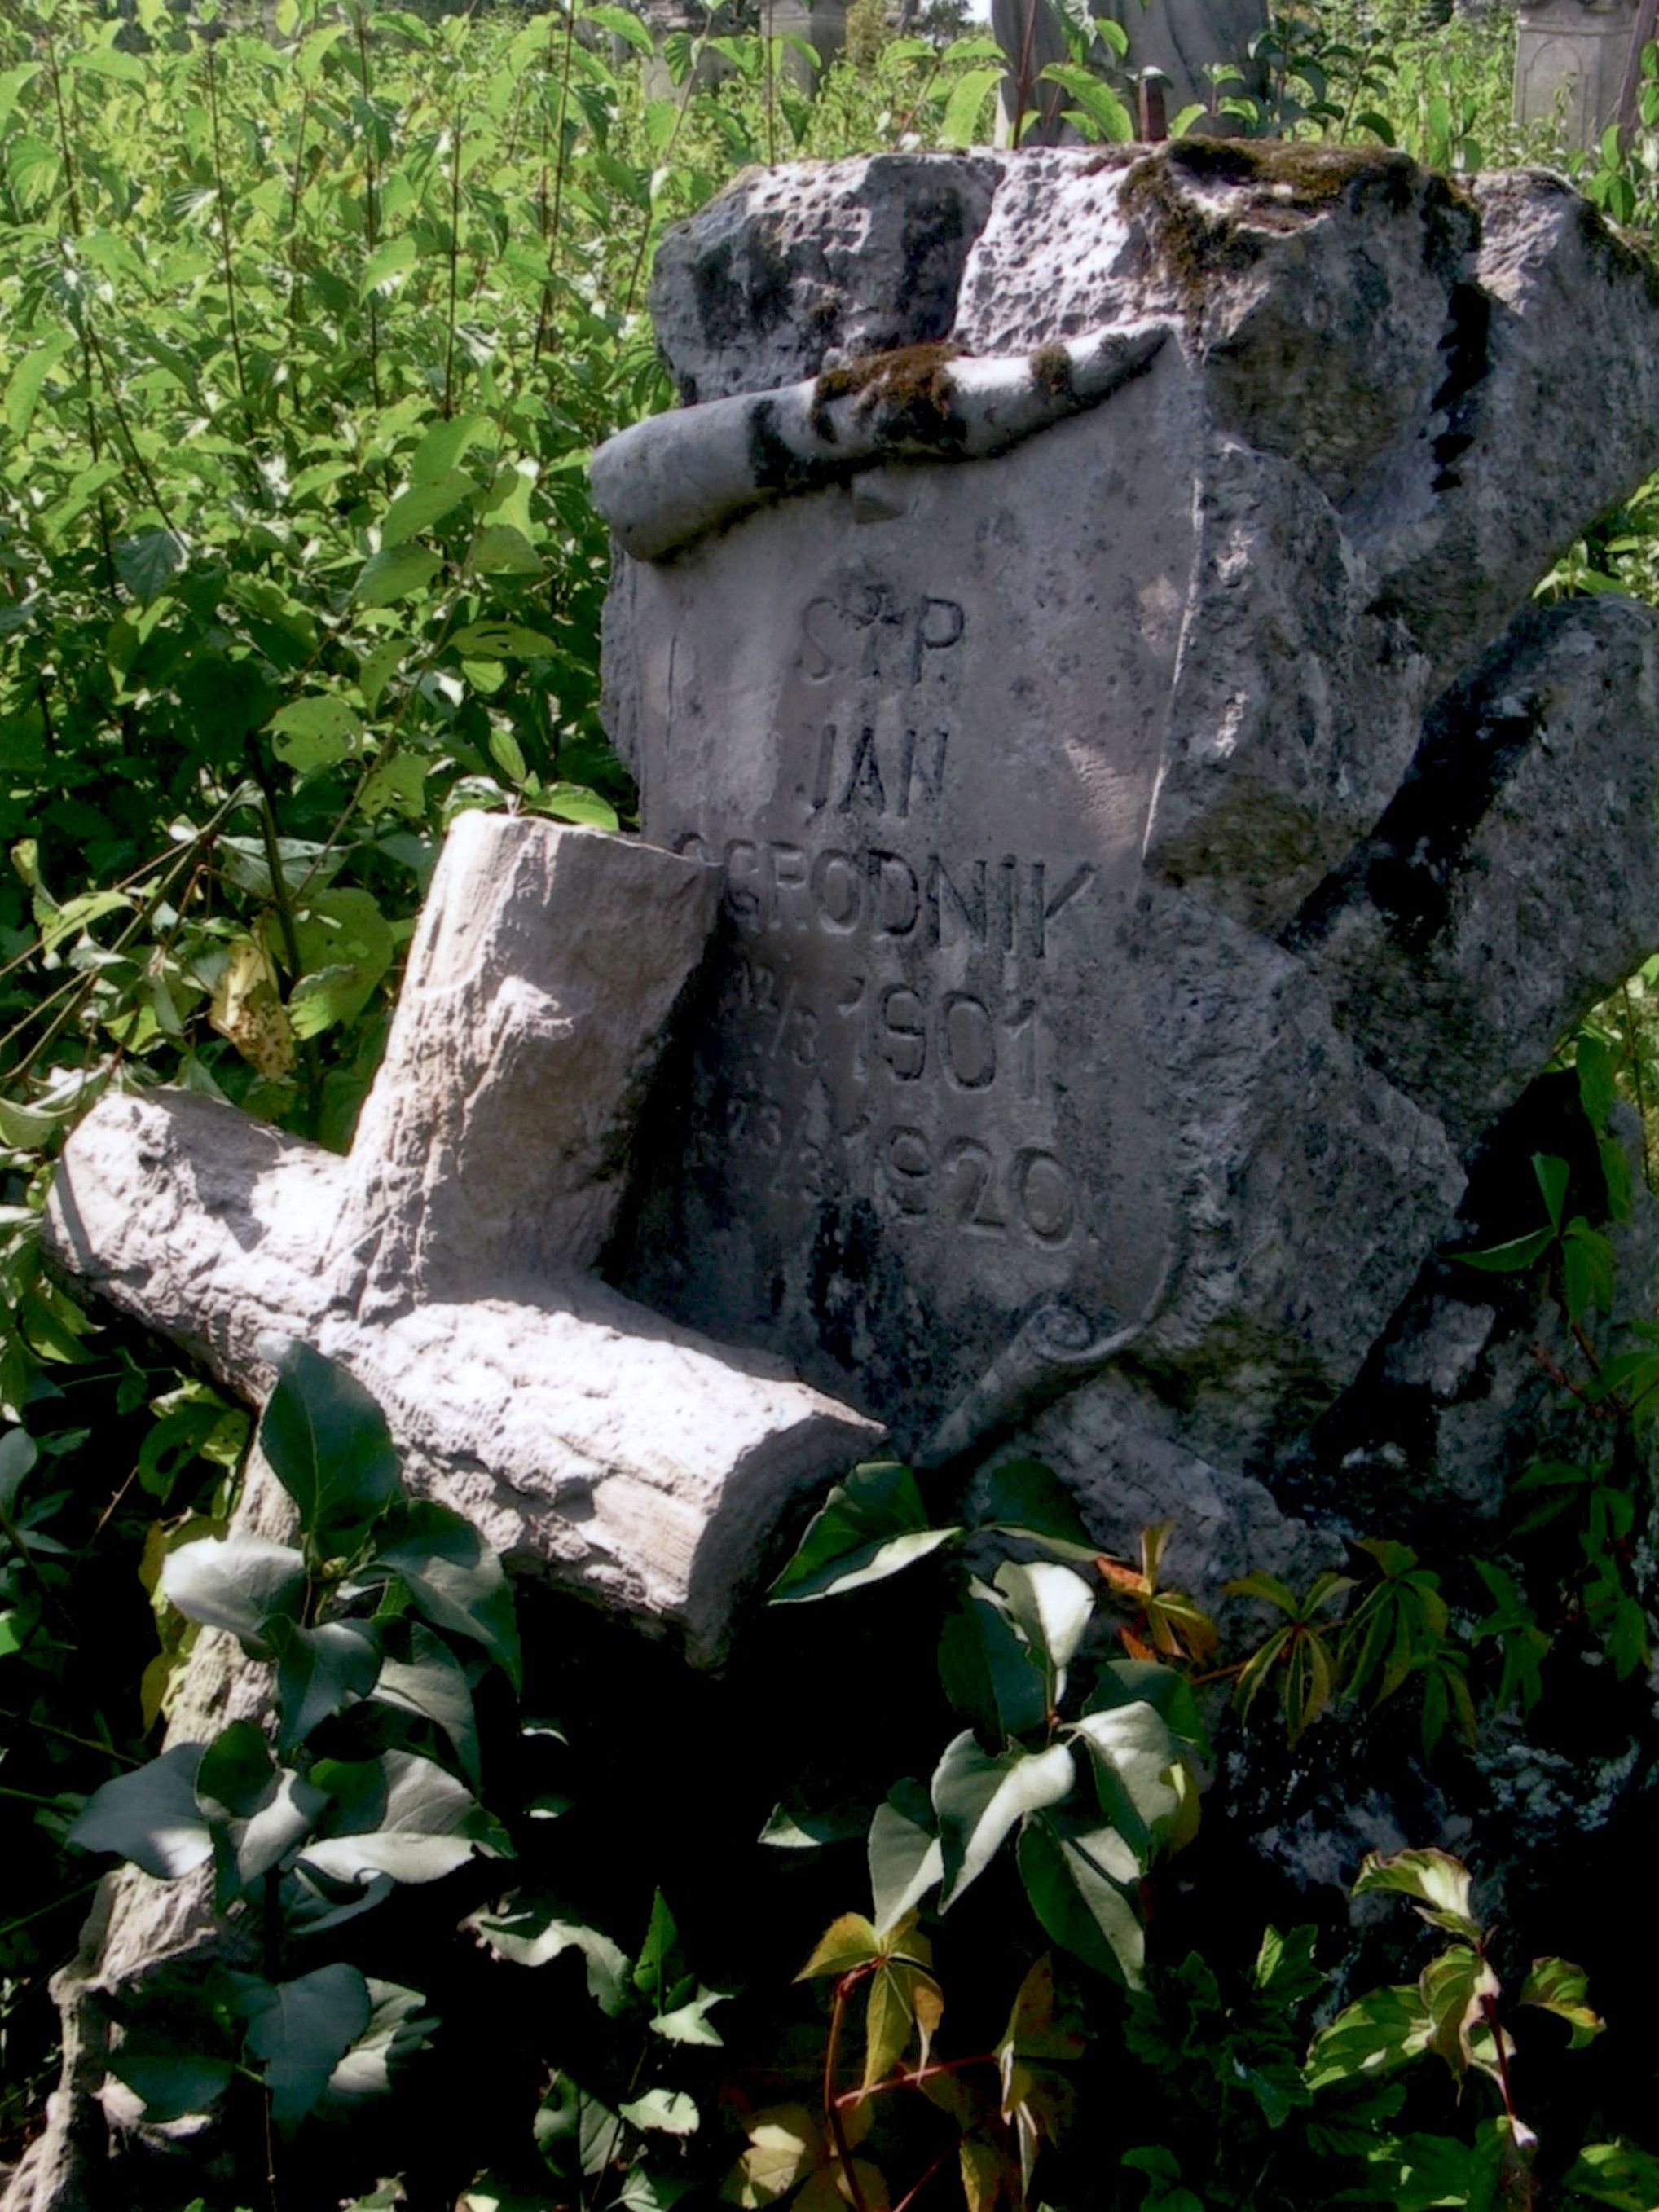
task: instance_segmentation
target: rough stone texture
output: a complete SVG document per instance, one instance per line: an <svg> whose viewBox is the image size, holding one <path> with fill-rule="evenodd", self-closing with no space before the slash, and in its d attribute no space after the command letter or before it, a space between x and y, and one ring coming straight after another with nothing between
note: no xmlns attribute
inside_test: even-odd
<svg viewBox="0 0 1659 2212"><path fill-rule="evenodd" d="M1524 613L1532 585L1600 509L1659 462L1659 312L1650 278L1587 205L1542 173L1451 186L1393 154L1213 143L964 159L953 191L950 163L800 165L717 201L672 242L658 334L683 391L708 389L710 333L689 313L692 271L788 260L793 275L720 328L720 389L779 396L878 300L883 349L949 339L940 380L1042 373L1043 349L1161 327L1168 337L1139 375L994 458L919 457L902 422L881 418L746 515L711 502L701 536L684 529L692 477L727 433L714 407L653 432L664 514L680 499L672 554L619 562L606 623L606 711L657 841L721 864L726 920L682 1048L693 1127L638 1199L618 1279L657 1305L779 1352L892 1423L900 1446L937 1461L1036 1419L1054 1455L1109 1375L1128 1371L1167 1426L1124 1408L1125 1465L1186 1453L1168 1508L1265 1469L1350 1389L1459 1206L1462 1155L1656 934L1651 617L1617 605ZM953 319L933 293L904 313L903 197L973 212L974 236L953 239ZM838 294L830 256L856 213L865 251ZM1425 889L1402 932L1389 871ZM616 511L648 530L650 497Z"/></svg>
<svg viewBox="0 0 1659 2212"><path fill-rule="evenodd" d="M635 1111L667 1015L702 948L712 911L707 871L641 845L539 822L470 814L458 823L437 870L387 1053L345 1161L212 1101L179 1092L111 1097L93 1111L64 1148L46 1231L53 1258L140 1320L189 1347L233 1388L258 1399L270 1379L258 1345L266 1332L303 1337L349 1366L382 1401L412 1484L467 1513L501 1552L611 1601L679 1625L704 1656L720 1647L744 1571L792 1492L847 1465L878 1432L859 1416L792 1380L775 1358L730 1353L633 1305L584 1273L611 1228L626 1165Z"/></svg>
<svg viewBox="0 0 1659 2212"><path fill-rule="evenodd" d="M819 373L834 350L860 355L949 336L964 256L988 209L1000 165L992 158L896 154L823 164L815 172L815 190L803 200L797 170L748 171L712 204L702 221L670 234L658 250L650 296L659 347L684 401L690 403L778 386Z"/></svg>
<svg viewBox="0 0 1659 2212"><path fill-rule="evenodd" d="M1299 917L1290 939L1327 981L1344 1026L1389 1079L1442 1118L1462 1151L1519 1095L1565 1027L1601 999L1659 942L1659 858L1653 841L1653 732L1659 720L1659 617L1648 606L1602 597L1531 610L1518 619L1472 676L1435 706L1416 763L1380 819ZM1564 1000L1559 963L1562 928L1571 929L1577 998Z"/></svg>

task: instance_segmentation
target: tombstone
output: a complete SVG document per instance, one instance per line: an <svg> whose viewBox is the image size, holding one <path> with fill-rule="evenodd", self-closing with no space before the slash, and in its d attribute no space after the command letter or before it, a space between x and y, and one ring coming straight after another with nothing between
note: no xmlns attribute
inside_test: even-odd
<svg viewBox="0 0 1659 2212"><path fill-rule="evenodd" d="M1558 133L1564 149L1594 153L1605 130L1615 120L1637 15L1636 0L1523 0L1517 11L1513 113L1517 125Z"/></svg>
<svg viewBox="0 0 1659 2212"><path fill-rule="evenodd" d="M744 179L663 245L653 299L663 355L690 406L628 431L595 459L592 486L621 546L605 633L608 726L639 779L647 835L723 871L726 902L683 1073L693 1111L659 1137L622 1279L641 1300L783 1357L889 1425L902 1452L940 1460L1012 1437L1074 1471L1116 1532L1198 1497L1215 1540L1188 1570L1238 1571L1234 1529L1268 1525L1255 1480L1348 1389L1458 1214L1467 1156L1580 1015L1658 940L1653 614L1623 603L1532 610L1532 587L1583 525L1659 460L1656 310L1644 267L1558 179L1495 175L1457 191L1391 153L1195 142L1158 149L872 158ZM1593 793L1587 848L1522 829L1522 787L1547 820L1565 791ZM1526 704L1518 756L1484 738L1518 696Z"/></svg>
<svg viewBox="0 0 1659 2212"><path fill-rule="evenodd" d="M1244 71L1244 82L1224 88L1261 92L1266 76L1251 58L1252 42L1269 27L1265 0L1162 0L1155 8L1138 0L1091 0L1090 12L1097 20L1115 21L1128 38L1127 50L1115 72L1133 78L1155 71L1162 116L1170 120L1192 105L1209 108L1214 88L1206 70L1213 64L1231 64ZM992 32L1014 67L999 86L996 143L1000 146L1060 144L1073 135L1061 117L1072 102L1058 85L1040 82L1044 68L1070 58L1054 0L990 0ZM1019 135L1018 118L1033 109L1039 118Z"/></svg>

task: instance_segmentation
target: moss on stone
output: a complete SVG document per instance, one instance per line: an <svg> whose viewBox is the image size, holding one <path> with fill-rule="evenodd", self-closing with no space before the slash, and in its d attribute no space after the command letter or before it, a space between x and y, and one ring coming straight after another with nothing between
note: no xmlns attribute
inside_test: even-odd
<svg viewBox="0 0 1659 2212"><path fill-rule="evenodd" d="M1125 213L1146 224L1153 252L1174 285L1178 304L1192 325L1200 318L1215 277L1247 270L1260 258L1264 234L1292 228L1328 208L1376 192L1394 211L1404 212L1425 179L1411 158L1390 149L1203 138L1176 140L1138 161L1125 180L1121 200ZM1239 194L1236 206L1224 210L1205 204L1195 194L1206 187L1234 187ZM1449 188L1433 179L1443 197Z"/></svg>
<svg viewBox="0 0 1659 2212"><path fill-rule="evenodd" d="M954 383L949 366L963 350L951 341L924 343L865 356L820 374L815 384L811 413L817 434L833 442L834 427L830 410L835 403L853 397L861 418L879 410L885 419L887 435L894 441L945 447L960 442L964 432L954 407Z"/></svg>

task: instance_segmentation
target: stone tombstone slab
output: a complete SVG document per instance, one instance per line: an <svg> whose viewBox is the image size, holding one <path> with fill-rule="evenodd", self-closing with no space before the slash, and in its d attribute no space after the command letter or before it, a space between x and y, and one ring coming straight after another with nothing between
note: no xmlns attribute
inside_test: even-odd
<svg viewBox="0 0 1659 2212"><path fill-rule="evenodd" d="M1635 0L1533 0L1517 9L1513 111L1516 124L1559 133L1565 148L1582 152L1595 151L1605 130L1615 119L1637 16Z"/></svg>
<svg viewBox="0 0 1659 2212"><path fill-rule="evenodd" d="M635 1294L732 1339L775 1349L891 1424L902 1449L939 1458L1008 1428L1114 1361L1172 1407L1186 1443L1243 1467L1346 1387L1457 1210L1462 1153L1579 1013L1643 955L1659 924L1651 845L1653 620L1638 610L1619 636L1643 711L1620 722L1588 631L1517 631L1515 665L1612 792L1625 902L1565 927L1537 990L1477 1068L1436 1058L1435 1008L1483 998L1474 958L1510 769L1549 743L1541 705L1500 773L1470 780L1516 619L1549 562L1597 510L1659 460L1658 314L1642 267L1558 179L1520 174L1458 191L1395 155L1185 143L1158 150L892 158L789 168L741 182L664 246L654 301L660 346L689 407L629 431L595 457L593 489L620 542L605 641L609 727L639 779L646 834L722 872L724 917L682 1060L685 1109L637 1206L621 1278ZM1378 826L1415 818L1445 795L1435 915L1410 945L1373 895ZM1374 927L1388 939L1390 1016L1370 1021L1357 968ZM1567 372L1593 380L1571 420L1545 407ZM1555 841L1528 864L1552 884L1580 867ZM1411 1013L1412 963L1441 979Z"/></svg>

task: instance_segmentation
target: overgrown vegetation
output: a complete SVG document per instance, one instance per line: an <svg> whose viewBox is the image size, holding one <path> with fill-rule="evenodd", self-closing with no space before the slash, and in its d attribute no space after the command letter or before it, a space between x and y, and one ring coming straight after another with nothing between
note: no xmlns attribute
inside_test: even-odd
<svg viewBox="0 0 1659 2212"><path fill-rule="evenodd" d="M1508 2002L1561 2013L1577 2045L1598 2029L1575 1968L1509 1956L1443 1854L1366 1866L1361 1891L1403 1890L1452 1940L1414 1983L1336 1988L1328 1936L1279 1932L1204 1889L1195 1779L1218 1723L1237 1747L1407 1713L1413 1748L1437 1756L1542 1699L1568 1647L1639 1680L1650 1638L1632 1567L1646 1529L1638 1437L1656 1400L1654 1345L1596 1352L1607 1267L1596 1220L1621 1204L1607 1112L1620 1087L1659 1134L1652 969L1570 1047L1604 1192L1541 1153L1515 1239L1471 1261L1557 1290L1571 1346L1559 1382L1597 1410L1607 1450L1531 1472L1490 1559L1436 1563L1384 1532L1309 1589L1250 1576L1219 1626L1163 1581L1160 1531L1135 1565L1099 1559L1053 1484L1025 1468L940 1522L902 1469L866 1469L823 1509L777 1593L799 1601L918 1563L861 1605L869 1669L839 1656L834 1701L816 1705L798 1609L774 1616L771 1735L708 1781L659 1670L603 1631L549 1622L525 1695L494 1565L475 1553L472 1626L433 1607L421 1560L465 1540L402 1501L373 1413L301 1352L266 1422L273 1465L301 1497L304 1572L248 1596L222 1538L252 1425L155 1343L88 1315L40 1268L38 1216L61 1133L111 1082L179 1081L339 1146L376 1062L398 963L442 828L463 807L510 805L600 825L628 821L632 795L595 717L605 547L581 473L594 443L668 398L642 310L654 240L746 162L984 137L1000 61L984 34L895 37L862 6L852 54L808 99L757 32L670 41L671 97L644 95L638 21L617 5L427 21L348 0L279 0L269 25L142 0L118 18L82 0L42 0L0 21L0 1801L9 1880L0 1937L0 2142L15 2151L51 2083L55 2025L45 1978L70 1950L99 1847L143 1856L157 1792L252 1950L127 2034L120 2070L157 2118L225 2098L254 2203L329 2203L398 2171L417 2204L665 2206L688 2191L824 2212L950 2202L1255 2212L1317 2203L1659 2204L1659 2172L1618 2136L1646 2117ZM1505 24L1356 7L1286 12L1255 58L1266 84L1218 70L1211 106L1246 132L1379 139L1464 172L1516 155ZM278 1656L277 1743L232 1729L195 1761L148 1758L202 1620ZM1650 486L1564 560L1549 589L1659 591ZM1068 10L1071 58L1054 73L1084 135L1127 137L1133 98L1109 33ZM1656 89L1632 147L1607 142L1585 181L1619 221L1654 227ZM330 1456L307 1477L280 1441L294 1393L335 1408ZM378 1850L393 1790L421 1806L412 1855ZM367 2098L404 2064L410 2096L391 2126ZM499 2033L469 2057L454 2028L500 2010ZM862 1905L847 1837L865 1837L872 1893ZM1576 2065L1613 2089L1551 2086ZM284 2136L265 2180L264 2113ZM533 2003L501 1987L535 1966Z"/></svg>

